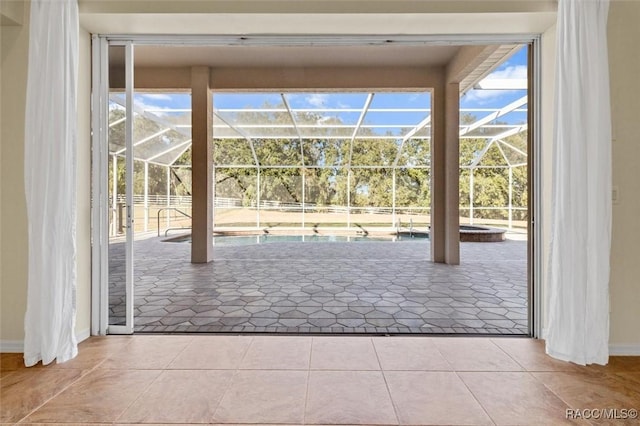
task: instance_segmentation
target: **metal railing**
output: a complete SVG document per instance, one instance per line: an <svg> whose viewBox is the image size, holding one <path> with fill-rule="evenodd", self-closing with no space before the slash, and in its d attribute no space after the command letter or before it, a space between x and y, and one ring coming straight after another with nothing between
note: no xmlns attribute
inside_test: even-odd
<svg viewBox="0 0 640 426"><path fill-rule="evenodd" d="M192 218L190 215L176 208L162 208L158 210L157 215L157 235L159 236L161 235L160 226L160 216L162 212L173 211L178 213L190 219ZM165 237L167 236L169 231L174 230L192 229L190 228L192 227L180 227L172 228L168 227L165 231Z"/></svg>
<svg viewBox="0 0 640 426"><path fill-rule="evenodd" d="M242 198L228 197L215 197L213 201L213 209L253 209L259 211L277 211L293 213L299 212L306 213L343 214L350 215L364 214L393 215L391 226L397 226L398 215L430 215L430 207L404 206L355 206L333 205L272 200L248 201ZM470 224L487 220L504 220L509 228L512 228L516 221L526 221L527 208L520 206L478 206L460 205L460 218L466 218ZM192 217L180 208L189 209L192 203L192 197L187 195L182 196L148 195L146 202L143 195L134 195L134 205L144 205L147 209L151 206L162 207L158 210L157 219L158 236L160 236L161 227L160 218L162 212L173 211L187 219ZM113 232L121 231L120 209L113 209L111 213L113 218ZM116 199L118 208L124 204L124 196L119 194ZM172 228L168 225L168 230L181 229L189 229L185 227ZM147 215L143 222L148 223ZM172 220L167 216L167 223Z"/></svg>

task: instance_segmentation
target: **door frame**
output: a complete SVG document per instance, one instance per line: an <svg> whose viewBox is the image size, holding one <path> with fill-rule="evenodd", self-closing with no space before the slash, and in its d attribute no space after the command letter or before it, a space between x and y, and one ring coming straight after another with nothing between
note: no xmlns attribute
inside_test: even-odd
<svg viewBox="0 0 640 426"><path fill-rule="evenodd" d="M529 45L529 100L528 135L529 141L528 164L529 212L527 268L529 335L538 339L542 334L543 229L541 221L543 209L542 184L541 93L541 34L465 35L399 35L395 36L361 35L279 35L275 36L261 35L248 37L240 35L208 35L204 36L182 35L114 35L92 35L92 203L92 310L91 335L103 335L109 333L133 333L133 231L130 214L133 208L132 190L127 193L128 216L127 243L132 245L127 248L127 319L125 327L108 326L108 208L106 204L108 176L107 164L108 150L108 45L125 45L130 59L126 70L127 88L127 113L132 115L127 121L131 131L133 127L132 95L133 91L133 49L136 44L197 45L218 45L222 46L245 45L313 45L320 41L327 45L367 45L388 43L391 38L397 43L414 44L452 44L467 45L519 43ZM132 173L127 173L127 188L132 187ZM131 170L134 156L127 156L127 162L131 162Z"/></svg>
<svg viewBox="0 0 640 426"><path fill-rule="evenodd" d="M92 183L91 187L92 195L91 207L92 229L92 298L91 335L120 334L133 334L134 324L134 272L133 243L134 237L133 216L133 121L134 45L133 41L111 42L105 37L93 35L92 40L92 90L91 94L92 114ZM126 212L125 271L125 325L109 325L109 244L108 165L108 142L109 125L108 121L109 85L109 72L108 55L110 46L125 46L125 118L125 147L127 154L125 160L125 206Z"/></svg>

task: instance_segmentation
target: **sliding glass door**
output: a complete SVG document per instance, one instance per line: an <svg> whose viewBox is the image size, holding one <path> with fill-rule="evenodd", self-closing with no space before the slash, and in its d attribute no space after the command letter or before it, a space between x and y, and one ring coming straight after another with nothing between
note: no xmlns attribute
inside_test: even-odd
<svg viewBox="0 0 640 426"><path fill-rule="evenodd" d="M111 43L103 38L95 37L93 41L94 56L99 59L94 62L93 115L92 121L94 143L92 180L93 238L94 246L92 264L93 273L92 334L133 334L134 307L133 262L134 215L133 210L133 134L134 122L133 99L133 46L132 42Z"/></svg>

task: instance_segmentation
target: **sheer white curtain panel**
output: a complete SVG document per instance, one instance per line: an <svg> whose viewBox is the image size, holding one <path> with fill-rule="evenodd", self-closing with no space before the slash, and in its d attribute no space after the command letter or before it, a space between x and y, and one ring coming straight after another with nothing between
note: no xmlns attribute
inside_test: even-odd
<svg viewBox="0 0 640 426"><path fill-rule="evenodd" d="M66 361L77 356L77 342L75 336L76 294L76 203L77 83L79 22L77 0L31 0L30 13L29 58L26 104L25 153L25 188L28 222L28 284L25 326L24 359L28 367L41 361L45 364Z"/></svg>
<svg viewBox="0 0 640 426"><path fill-rule="evenodd" d="M558 4L555 117L552 214L548 286L546 293L547 318L546 325L546 352L553 357L579 364L606 364L608 360L609 320L609 291L611 228L611 114L609 88L607 36L608 0L560 0Z"/></svg>

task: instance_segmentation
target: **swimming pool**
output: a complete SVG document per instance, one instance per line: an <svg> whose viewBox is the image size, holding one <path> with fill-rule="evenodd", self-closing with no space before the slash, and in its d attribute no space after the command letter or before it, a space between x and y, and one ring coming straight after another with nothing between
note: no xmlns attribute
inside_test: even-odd
<svg viewBox="0 0 640 426"><path fill-rule="evenodd" d="M293 242L313 243L340 242L385 242L428 241L428 236L423 235L413 236L402 235L398 236L393 235L385 236L378 235L374 236L364 235L351 236L337 235L290 235L268 234L260 234L258 235L215 235L213 238L213 245L243 245L272 243ZM164 240L166 242L191 243L191 235Z"/></svg>

